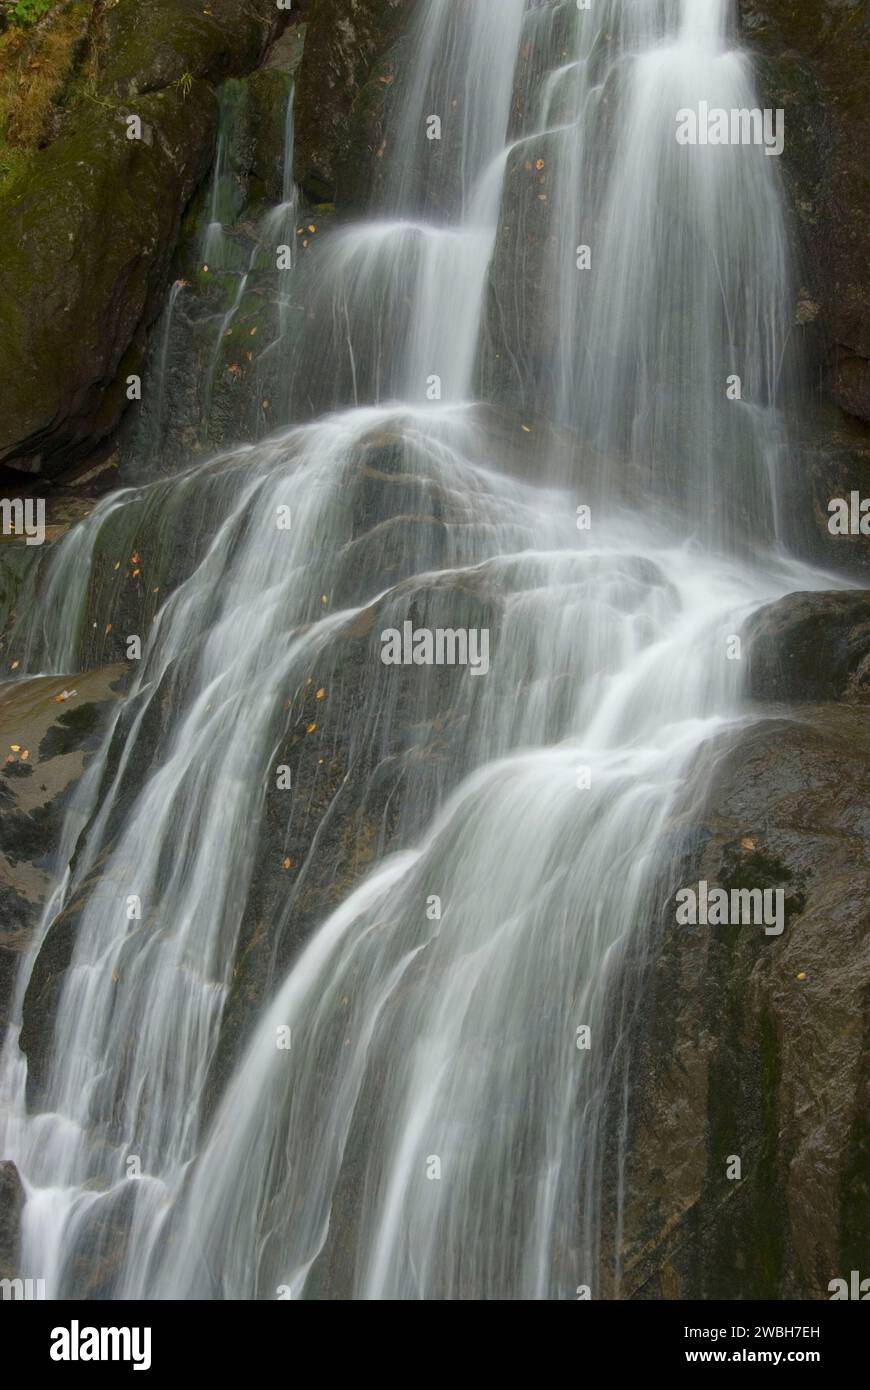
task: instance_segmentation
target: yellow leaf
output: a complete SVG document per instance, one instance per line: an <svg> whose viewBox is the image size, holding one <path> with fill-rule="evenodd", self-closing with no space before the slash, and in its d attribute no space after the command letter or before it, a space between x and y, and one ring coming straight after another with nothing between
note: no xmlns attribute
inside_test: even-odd
<svg viewBox="0 0 870 1390"><path fill-rule="evenodd" d="M325 697L326 693L325 688L320 688L316 693L315 699L321 700Z"/></svg>
<svg viewBox="0 0 870 1390"><path fill-rule="evenodd" d="M805 981L808 977L807 972L803 971L797 974L796 979L799 981Z"/></svg>
<svg viewBox="0 0 870 1390"><path fill-rule="evenodd" d="M748 837L743 837L741 840L742 847L748 850L755 850L756 846L752 838Z"/></svg>
<svg viewBox="0 0 870 1390"><path fill-rule="evenodd" d="M21 753L21 760L26 761L29 757L29 749L24 749Z"/></svg>
<svg viewBox="0 0 870 1390"><path fill-rule="evenodd" d="M17 753L20 751L20 745L16 744L12 744L10 747L11 751Z"/></svg>
<svg viewBox="0 0 870 1390"><path fill-rule="evenodd" d="M292 858L288 856L283 859L282 864L283 869L287 870L292 867L293 863Z"/></svg>
<svg viewBox="0 0 870 1390"><path fill-rule="evenodd" d="M16 660L11 663L11 669L14 670L18 668L20 664L20 660Z"/></svg>
<svg viewBox="0 0 870 1390"><path fill-rule="evenodd" d="M310 734L314 732L317 727L316 723L312 722L307 725L306 732Z"/></svg>

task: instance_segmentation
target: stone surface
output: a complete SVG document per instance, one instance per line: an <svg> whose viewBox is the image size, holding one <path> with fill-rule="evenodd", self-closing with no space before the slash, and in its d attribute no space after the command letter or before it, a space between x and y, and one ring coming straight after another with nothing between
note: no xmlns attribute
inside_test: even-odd
<svg viewBox="0 0 870 1390"><path fill-rule="evenodd" d="M105 14L95 92L84 92L68 114L58 137L35 157L26 177L8 188L0 201L4 233L0 246L0 313L6 326L0 349L0 463L21 471L53 474L88 454L113 430L127 405L127 376L140 370L147 328L159 311L182 213L211 160L216 128L216 102L208 83L255 66L278 19L270 0L217 0L205 10L198 0L121 0ZM128 140L126 116L138 115L142 122L142 140Z"/></svg>
<svg viewBox="0 0 870 1390"><path fill-rule="evenodd" d="M709 751L698 772L703 804L673 824L673 861L650 942L628 1001L638 1023L625 1180L625 1244L621 1296L634 1298L827 1299L829 1282L861 1264L868 1247L868 1041L870 1037L870 811L865 793L870 769L870 734L865 711L836 705L802 707L800 721L765 720ZM779 887L785 892L786 928L779 938L753 926L676 926L673 892L703 879L724 887ZM617 1170L608 1162L611 1221L615 1210ZM741 1162L741 1180L728 1180L727 1165L735 1155Z"/></svg>
<svg viewBox="0 0 870 1390"><path fill-rule="evenodd" d="M758 612L748 624L746 632L749 694L756 700L798 704L835 700L858 704L870 704L870 591L794 593Z"/></svg>
<svg viewBox="0 0 870 1390"><path fill-rule="evenodd" d="M401 24L405 28L415 0L313 0L307 18L305 49L297 83L295 178L307 198L316 203L335 201L337 172L350 146L349 117L355 100L368 79L376 59L384 55Z"/></svg>
<svg viewBox="0 0 870 1390"><path fill-rule="evenodd" d="M870 145L870 14L863 0L740 0L741 27L746 41L759 56L759 78L766 103L786 111L786 142L783 165L800 236L804 277L809 289L808 299L819 303L821 341L815 344L827 386L844 411L870 421L870 183L866 153Z"/></svg>
<svg viewBox="0 0 870 1390"><path fill-rule="evenodd" d="M58 849L66 807L88 759L95 749L128 667L118 664L71 678L43 676L0 686L0 1033L6 1028L8 1007L21 952L26 949L47 898L56 883L55 855ZM75 696L62 702L54 698L65 689L75 689ZM43 982L52 973L49 967L42 972Z"/></svg>

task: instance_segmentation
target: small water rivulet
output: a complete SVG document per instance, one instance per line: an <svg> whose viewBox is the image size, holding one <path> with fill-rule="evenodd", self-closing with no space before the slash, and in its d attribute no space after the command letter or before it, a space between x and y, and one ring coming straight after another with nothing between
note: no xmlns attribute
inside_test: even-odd
<svg viewBox="0 0 870 1390"><path fill-rule="evenodd" d="M786 444L779 404L790 291L785 233L773 166L762 149L678 147L674 112L705 97L725 107L752 104L750 68L732 43L728 0L614 0L571 15L522 0L425 0L411 66L393 106L395 160L379 215L328 236L303 270L311 330L286 349L294 416L281 434L110 499L61 544L17 636L28 670L71 671L88 660L88 625L108 620L98 555L146 536L166 599L157 609L139 667L67 814L61 879L18 980L15 1027L4 1048L2 1152L15 1159L27 1187L22 1261L59 1297L88 1296L95 1265L104 1297L568 1298L600 1284L604 1102L614 1078L611 1054L574 1045L579 1026L605 1036L626 945L650 920L667 822L686 794L699 749L747 716L727 640L757 607L795 589L832 584L776 546L776 459ZM323 826L349 796L370 797L394 773L367 872L333 888L220 1070L229 1005L242 959L266 805L288 724L316 686L321 722L345 761ZM75 921L75 945L59 999L47 1072L28 1103L28 1064L18 1045L31 971L63 915ZM385 666L380 635L411 620L419 628L476 628L490 635L490 670ZM323 827L266 929L277 944L304 914ZM542 300L526 270L529 207L545 202L551 219ZM522 414L508 422L486 391L506 361ZM295 768L291 824L312 794ZM443 149L425 139L428 115L441 111ZM727 400L726 379L739 373L746 401ZM577 268L581 243L594 250L592 278ZM592 505L592 529L577 529L577 506Z"/></svg>

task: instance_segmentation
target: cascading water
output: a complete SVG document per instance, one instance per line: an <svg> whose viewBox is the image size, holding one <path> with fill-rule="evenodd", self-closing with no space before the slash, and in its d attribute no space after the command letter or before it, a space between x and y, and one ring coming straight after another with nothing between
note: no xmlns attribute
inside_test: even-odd
<svg viewBox="0 0 870 1390"><path fill-rule="evenodd" d="M26 1185L22 1264L58 1297L88 1296L87 1267L104 1269L100 1292L111 1297L189 1297L572 1298L577 1285L602 1286L603 1112L614 1072L600 1049L626 944L651 916L664 831L703 743L745 716L726 640L756 607L793 589L831 585L775 549L770 465L783 436L776 407L790 293L782 218L771 163L760 149L680 148L674 137L674 112L705 97L724 107L752 105L748 65L728 42L728 0L638 0L577 12L554 44L565 10L510 0L429 0L421 6L414 63L394 106L395 159L381 216L326 237L304 272L311 329L291 361L295 426L270 440L108 500L58 550L19 644L30 669L70 670L88 658L88 621L105 615L99 546L147 534L173 590L154 620L140 669L67 814L61 881L22 971L4 1062L4 1154L15 1159ZM393 764L401 766L390 845L300 943L246 1035L215 1109L211 1094L251 896L263 811L283 736L310 683L322 686L322 722L349 733L345 767L326 818L358 782L367 797ZM437 734L452 754L436 762L416 731L431 720L436 672L383 665L380 632L416 625L487 628L492 638L490 671L453 670L437 701ZM19 1033L33 964L62 917L75 922L75 944L56 1014L49 1064L31 1112ZM471 400L494 319L506 329L506 354L528 417L511 429L516 466L504 468L504 415ZM533 304L524 278L526 223L512 179L529 175L550 216L545 303ZM267 931L280 943L303 911L313 864L306 861ZM371 530L359 522L368 489L393 486L401 502ZM574 432L572 473L541 415ZM526 126L516 130L519 53L529 68ZM351 637L366 649L358 688L345 667ZM725 400L729 373L742 375L746 404ZM577 530L576 508L595 498L592 530ZM591 280L577 267L578 242L594 248ZM441 112L442 141L426 140L429 115ZM392 734L401 715L409 746L397 752Z"/></svg>

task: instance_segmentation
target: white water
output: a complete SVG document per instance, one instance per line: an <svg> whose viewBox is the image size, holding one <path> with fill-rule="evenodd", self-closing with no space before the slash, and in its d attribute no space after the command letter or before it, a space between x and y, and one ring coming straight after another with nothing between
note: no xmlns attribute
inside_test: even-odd
<svg viewBox="0 0 870 1390"><path fill-rule="evenodd" d="M16 1028L4 1052L5 1154L16 1161L28 1188L22 1267L55 1297L88 1296L93 1265L103 1261L102 1293L117 1297L253 1297L458 1298L572 1298L577 1284L602 1285L601 1182L605 1117L616 1068L609 1036L625 943L650 922L664 834L702 744L742 718L739 663L727 660L727 639L759 605L792 590L831 584L776 551L770 463L784 439L775 403L790 289L773 163L758 150L680 149L673 140L673 113L702 94L725 106L748 104L749 68L728 46L726 0L639 0L582 14L558 89L540 72L543 119L567 100L574 113L555 159L554 277L546 307L553 373L539 399L583 437L570 486L533 431L520 477L506 473L496 426L470 404L499 216L514 216L504 185L512 91L526 0L428 0L416 40L417 66L398 105L387 217L340 231L324 244L311 279L310 401L326 371L343 408L172 480L111 499L62 546L40 602L57 593L58 616L35 615L27 650L57 671L72 664L97 537L121 518L158 536L195 516L208 536L159 614L131 692L69 811L62 857L74 861L44 917L42 938L62 908L76 912L75 949L55 1021L51 1065L39 1114L28 1114ZM455 671L437 713L459 752L440 780L409 764L402 847L377 863L310 935L249 1033L213 1120L206 1122L209 1088L258 852L258 834L286 714L314 677L326 687L323 718L353 734L344 782L374 778L391 757L390 731L431 719L432 672L415 668L413 693L398 697L399 672L380 664L378 634L417 611L429 625L461 626L469 595L491 606L493 664L485 678ZM400 448L403 485L439 525L440 549L425 553L411 515L393 524L399 582L381 579L382 537L359 535L352 514L364 486L360 457L386 440ZM375 606L362 690L344 670L347 634ZM590 288L579 284L573 255L587 216L599 266ZM268 931L274 942L301 910L307 864ZM574 508L593 492L605 498L589 533L576 531ZM721 406L730 370L742 371L750 404ZM441 151L426 148L425 116L448 112ZM630 479L634 506L618 503L617 474ZM126 921L128 894L142 898L142 921ZM442 402L426 404L430 376L442 377ZM292 531L276 529L277 507L291 506ZM579 1026L592 1027L592 1051L575 1048ZM604 94L612 103L607 139L598 123ZM19 979L18 1016L38 942ZM278 1027L292 1029L291 1050L275 1047Z"/></svg>

